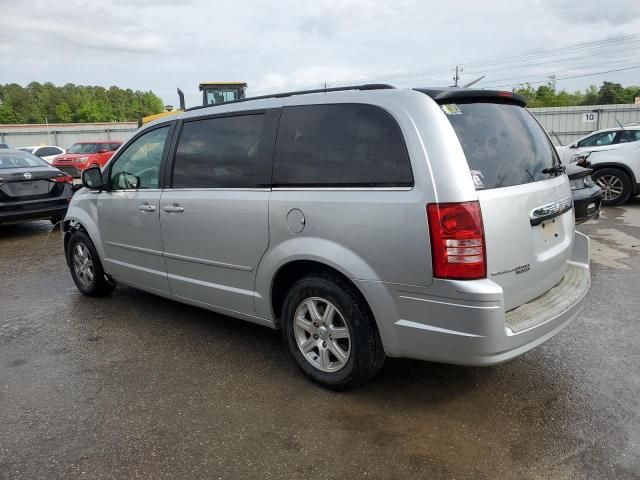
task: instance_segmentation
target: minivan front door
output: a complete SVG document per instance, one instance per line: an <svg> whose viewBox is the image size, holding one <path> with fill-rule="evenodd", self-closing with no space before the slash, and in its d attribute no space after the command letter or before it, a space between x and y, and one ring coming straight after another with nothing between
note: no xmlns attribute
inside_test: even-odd
<svg viewBox="0 0 640 480"><path fill-rule="evenodd" d="M171 291L175 295L222 309L249 314L254 314L254 285L256 269L269 244L268 205L270 189L261 187L266 171L270 172L269 152L273 148L270 140L263 140L267 114L252 114L185 120L178 141L172 171L171 188L165 188L160 203L160 218L165 257Z"/></svg>
<svg viewBox="0 0 640 480"><path fill-rule="evenodd" d="M162 160L171 126L166 125L145 132L124 148L108 169L109 183L109 190L99 193L98 206L98 220L105 252L105 269L117 279L160 292L169 292L165 262L162 253L162 243L159 219L159 211L161 191L159 183Z"/></svg>

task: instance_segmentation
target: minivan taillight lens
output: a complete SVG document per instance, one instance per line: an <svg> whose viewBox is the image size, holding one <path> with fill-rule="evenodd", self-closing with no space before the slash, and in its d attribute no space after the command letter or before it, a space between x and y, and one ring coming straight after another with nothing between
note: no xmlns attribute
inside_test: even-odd
<svg viewBox="0 0 640 480"><path fill-rule="evenodd" d="M433 264L433 272L435 277L447 279L478 279L487 277L486 255L484 235L480 205L478 201L469 202L429 204L427 208L427 214L430 234Z"/></svg>

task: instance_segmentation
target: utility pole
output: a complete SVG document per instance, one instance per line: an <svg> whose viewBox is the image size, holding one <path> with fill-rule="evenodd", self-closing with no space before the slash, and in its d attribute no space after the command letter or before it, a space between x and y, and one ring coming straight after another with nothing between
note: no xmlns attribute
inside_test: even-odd
<svg viewBox="0 0 640 480"><path fill-rule="evenodd" d="M455 68L455 75L453 78L454 82L454 86L457 87L459 83L461 75L461 74L463 71L463 69L458 65L456 65Z"/></svg>

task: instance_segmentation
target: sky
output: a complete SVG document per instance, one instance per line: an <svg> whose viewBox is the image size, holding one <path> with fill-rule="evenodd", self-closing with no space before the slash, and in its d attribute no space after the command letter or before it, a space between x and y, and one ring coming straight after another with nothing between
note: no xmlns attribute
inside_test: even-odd
<svg viewBox="0 0 640 480"><path fill-rule="evenodd" d="M273 1L141 0L0 0L0 84L13 82L25 85L31 81L110 86L153 91L169 104L177 105L176 86L185 92L188 107L201 102L197 84L201 81L247 81L250 95L351 83L382 82L404 87L452 84L453 65L462 65L461 84L486 74L479 88L529 81L547 81L547 75L557 72L556 77L588 75L584 77L557 81L557 87L575 91L606 80L640 85L640 68L595 75L590 73L640 66L640 1L620 0L605 3L600 0L538 0L429 2L412 0ZM575 44L616 38L625 35L637 35L635 40L532 59L527 62L504 62L490 66L485 60L564 48Z"/></svg>

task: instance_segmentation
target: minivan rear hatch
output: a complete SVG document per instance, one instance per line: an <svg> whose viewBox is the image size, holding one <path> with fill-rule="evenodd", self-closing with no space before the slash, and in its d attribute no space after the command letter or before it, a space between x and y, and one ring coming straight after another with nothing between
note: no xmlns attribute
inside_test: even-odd
<svg viewBox="0 0 640 480"><path fill-rule="evenodd" d="M455 131L464 152L480 203L486 244L487 266L487 277L501 286L504 292L505 309L509 310L540 296L561 281L566 271L573 247L574 224L570 186L555 150L546 133L535 119L525 108L525 99L509 92L461 89L444 89L440 90L420 90L437 101Z"/></svg>

